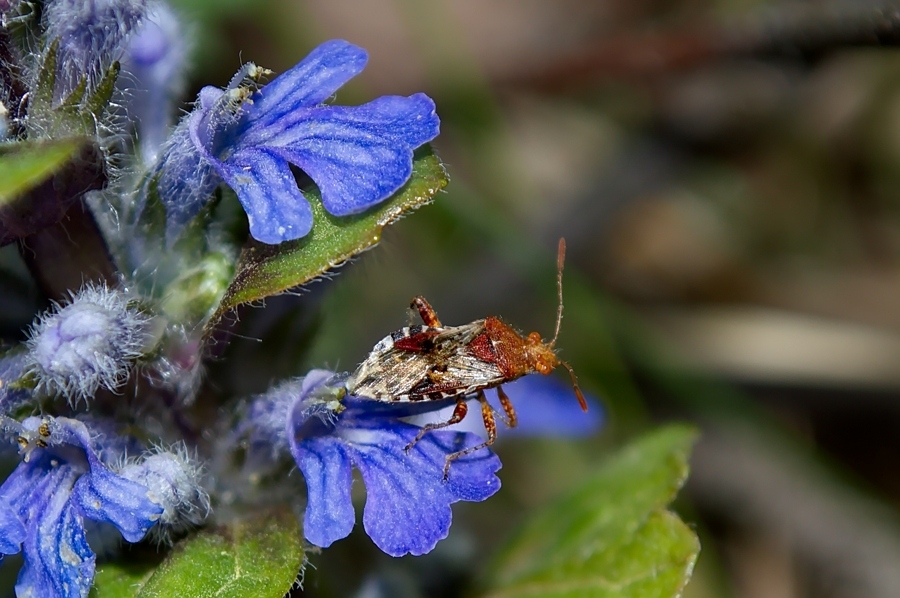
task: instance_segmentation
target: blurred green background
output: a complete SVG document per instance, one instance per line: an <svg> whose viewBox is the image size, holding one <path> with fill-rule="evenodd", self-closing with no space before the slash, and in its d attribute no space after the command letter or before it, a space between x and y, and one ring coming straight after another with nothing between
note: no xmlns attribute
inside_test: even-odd
<svg viewBox="0 0 900 598"><path fill-rule="evenodd" d="M562 235L568 243L565 314L559 345L587 391L603 397L609 419L600 437L587 441L507 441L502 446L504 492L483 505L457 505L452 537L414 564L380 555L360 532L314 559L306 583L307 595L363 595L373 580L423 595L455 595L470 569L536 506L569 487L625 439L664 420L695 421L703 431L678 511L696 525L704 548L687 595L752 598L900 596L900 476L900 116L899 9L888 3L613 0L368 0L183 0L175 5L193 25L194 65L188 98L204 84L224 85L243 60L283 72L323 40L340 37L367 48L371 59L365 72L338 93L337 103L361 103L378 95L426 92L436 100L443 125L434 147L450 170L451 186L432 204L387 230L380 246L341 269L335 280L268 303L296 309L292 322L248 313L256 336L291 349L277 352L277 375L295 375L315 366L351 370L380 337L405 324L411 296L426 295L446 325L498 314L521 329L551 335L555 313L555 246ZM272 375L272 357L249 340L232 348L245 360L258 359ZM230 381L243 392L261 391L270 379ZM346 565L365 556L373 566L365 572Z"/></svg>

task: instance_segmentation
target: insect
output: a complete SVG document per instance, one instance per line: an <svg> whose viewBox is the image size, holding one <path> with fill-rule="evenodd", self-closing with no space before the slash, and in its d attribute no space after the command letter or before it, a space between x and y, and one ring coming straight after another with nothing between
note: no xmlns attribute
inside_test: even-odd
<svg viewBox="0 0 900 598"><path fill-rule="evenodd" d="M422 296L413 297L410 308L418 312L424 324L405 327L383 338L347 380L347 390L351 395L388 403L430 401L456 398L456 404L451 417L443 422L427 424L404 449L409 450L429 431L443 428L462 422L468 411L467 400L474 397L479 401L487 437L486 442L448 455L444 469L445 481L452 461L493 444L496 438L496 424L493 410L484 393L485 389L496 388L503 411L501 418L508 427L517 426L517 413L501 385L532 373L550 374L557 366L564 366L570 374L575 394L583 410L587 412L587 404L571 366L557 357L554 347L559 333L562 316L562 276L565 252L565 240L560 238L557 261L558 310L554 335L550 343L544 343L539 332L532 332L524 337L493 315L461 326L444 326L427 300Z"/></svg>

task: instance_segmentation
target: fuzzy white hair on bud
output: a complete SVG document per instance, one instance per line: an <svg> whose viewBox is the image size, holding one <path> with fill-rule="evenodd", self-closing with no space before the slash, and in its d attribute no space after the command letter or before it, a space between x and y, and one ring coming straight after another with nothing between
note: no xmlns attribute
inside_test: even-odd
<svg viewBox="0 0 900 598"><path fill-rule="evenodd" d="M101 387L114 392L128 377L133 363L145 351L150 340L149 317L138 309L123 291L102 285L89 284L80 291L72 294L69 304L64 306L56 303L33 324L27 341L26 370L36 381L35 392L65 396L71 405L92 398Z"/></svg>
<svg viewBox="0 0 900 598"><path fill-rule="evenodd" d="M148 487L148 498L165 509L154 529L159 541L167 541L172 531L177 533L201 524L209 514L210 508L209 496L201 484L204 468L182 442L167 449L158 447L146 453L134 461L126 464L118 473L124 477Z"/></svg>

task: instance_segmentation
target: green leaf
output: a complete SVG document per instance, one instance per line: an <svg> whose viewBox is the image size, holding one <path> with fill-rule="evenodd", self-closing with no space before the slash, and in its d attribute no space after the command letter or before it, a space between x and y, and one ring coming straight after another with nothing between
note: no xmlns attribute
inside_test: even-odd
<svg viewBox="0 0 900 598"><path fill-rule="evenodd" d="M98 570L90 598L168 598L191 597L243 598L247 596L262 598L282 598L294 584L305 563L305 556L300 537L300 528L294 516L289 511L278 511L259 518L212 530L203 531L177 544L172 553L154 570L152 565L117 564L101 566Z"/></svg>
<svg viewBox="0 0 900 598"><path fill-rule="evenodd" d="M318 191L308 192L314 214L314 224L309 235L296 241L273 245L251 242L242 253L236 275L225 295L212 322L216 322L223 314L239 305L277 294L310 281L378 243L384 227L411 211L428 203L449 182L442 164L427 145L416 151L411 179L393 197L362 214L345 217L335 217L325 211Z"/></svg>
<svg viewBox="0 0 900 598"><path fill-rule="evenodd" d="M57 59L59 44L59 40L57 37L51 44L46 52L38 74L37 84L33 95L30 101L29 115L49 113L51 109L56 81Z"/></svg>
<svg viewBox="0 0 900 598"><path fill-rule="evenodd" d="M87 141L83 138L66 138L62 139L34 142L22 142L8 145L0 149L0 209L8 204L14 199L42 182L64 166L69 160Z"/></svg>
<svg viewBox="0 0 900 598"><path fill-rule="evenodd" d="M98 566L95 572L94 583L88 598L131 598L137 595L147 581L153 574L158 562L146 561L133 562L129 561L105 563Z"/></svg>
<svg viewBox="0 0 900 598"><path fill-rule="evenodd" d="M85 102L84 109L85 113L94 116L98 121L107 108L115 90L115 85L121 70L120 63L116 60L108 69L94 91L92 96Z"/></svg>
<svg viewBox="0 0 900 598"><path fill-rule="evenodd" d="M528 522L489 569L490 576L484 593L491 598L552 597L611 597L678 596L688 581L699 551L699 542L692 530L667 508L688 475L687 459L697 432L685 426L671 426L643 437L612 458L578 489L542 511Z"/></svg>

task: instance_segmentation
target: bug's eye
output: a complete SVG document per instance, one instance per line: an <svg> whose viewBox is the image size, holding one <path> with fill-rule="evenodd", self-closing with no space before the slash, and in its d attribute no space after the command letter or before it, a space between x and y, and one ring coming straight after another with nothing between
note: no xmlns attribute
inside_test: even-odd
<svg viewBox="0 0 900 598"><path fill-rule="evenodd" d="M542 360L538 360L535 365L536 371L541 374L546 375L550 374L554 369L551 365L546 362Z"/></svg>
<svg viewBox="0 0 900 598"><path fill-rule="evenodd" d="M529 344L542 344L542 336L536 331L529 334L526 339Z"/></svg>

